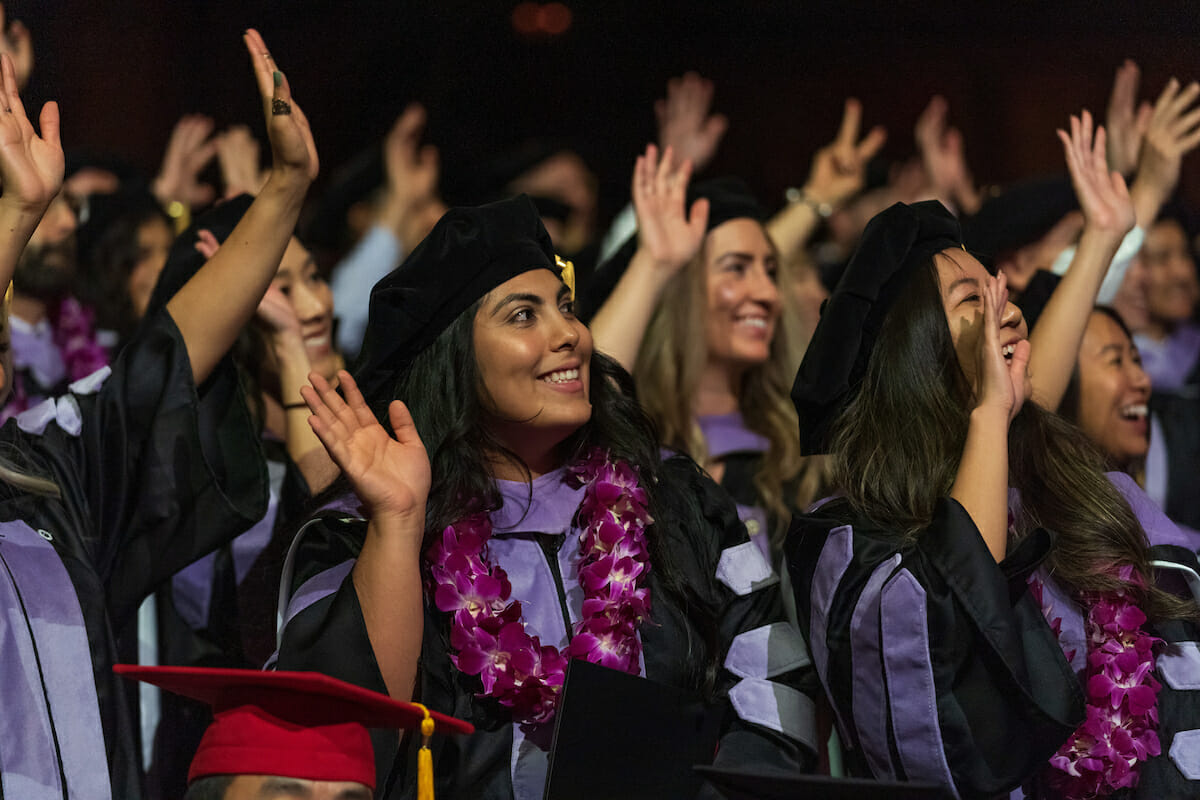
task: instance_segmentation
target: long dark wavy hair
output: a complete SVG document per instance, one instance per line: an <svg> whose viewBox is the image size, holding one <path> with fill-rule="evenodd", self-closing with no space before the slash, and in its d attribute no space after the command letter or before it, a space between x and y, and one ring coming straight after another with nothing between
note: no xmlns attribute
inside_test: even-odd
<svg viewBox="0 0 1200 800"><path fill-rule="evenodd" d="M473 345L474 320L481 301L468 308L398 376L388 391L367 399L376 415L387 428L387 406L394 397L405 401L430 459L432 482L427 504L423 552L447 526L471 512L490 512L500 508L502 502L492 476L492 466L499 457L528 472L526 465L489 431L483 400L485 392ZM637 401L633 381L621 365L594 350L589 363L591 418L558 446L561 464L575 463L594 447L601 447L638 468L641 486L647 491L651 516L660 520L660 457L656 429ZM693 588L681 576L671 549L651 524L646 535L651 563L658 583L696 627L703 639L704 659L687 658L695 687L710 693L715 684L721 658L717 620ZM342 478L329 492L349 488Z"/></svg>
<svg viewBox="0 0 1200 800"><path fill-rule="evenodd" d="M955 480L976 398L958 360L943 308L937 270L932 257L905 286L882 325L860 392L833 426L834 477L852 508L881 529L898 531L905 538L914 539L930 524L938 498L948 495ZM1145 534L1128 503L1104 474L1105 460L1083 433L1065 420L1027 400L1013 422L1009 434L1009 485L1020 491L1021 511L1014 528L1019 538L1041 526L1058 534L1046 565L1055 578L1076 592L1107 592L1132 589L1150 619L1198 618L1196 605L1154 587ZM1139 589L1117 578L1116 566L1131 564L1147 588Z"/></svg>

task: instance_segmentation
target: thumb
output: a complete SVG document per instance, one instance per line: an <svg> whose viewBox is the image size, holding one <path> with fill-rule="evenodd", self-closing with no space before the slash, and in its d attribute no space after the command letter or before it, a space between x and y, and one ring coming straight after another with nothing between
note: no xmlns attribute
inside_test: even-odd
<svg viewBox="0 0 1200 800"><path fill-rule="evenodd" d="M389 405L388 412L391 425L397 441L403 445L410 446L414 445L423 446L410 411L402 401L394 400Z"/></svg>

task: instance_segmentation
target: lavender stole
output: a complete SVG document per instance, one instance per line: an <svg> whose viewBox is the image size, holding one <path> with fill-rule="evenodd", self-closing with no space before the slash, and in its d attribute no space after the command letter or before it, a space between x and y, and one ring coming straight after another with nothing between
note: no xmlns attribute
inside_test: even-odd
<svg viewBox="0 0 1200 800"><path fill-rule="evenodd" d="M4 797L37 800L69 797L73 800L111 800L110 782L89 644L79 602L63 563L47 537L54 534L35 531L22 521L0 523L0 656L0 782Z"/></svg>

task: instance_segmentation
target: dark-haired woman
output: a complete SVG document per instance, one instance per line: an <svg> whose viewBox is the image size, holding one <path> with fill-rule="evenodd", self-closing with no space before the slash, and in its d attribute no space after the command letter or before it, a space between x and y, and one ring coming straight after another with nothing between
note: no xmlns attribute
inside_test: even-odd
<svg viewBox="0 0 1200 800"><path fill-rule="evenodd" d="M580 658L702 694L724 712L719 762L787 764L812 758L812 702L794 687L808 666L798 637L783 623L776 577L739 522L733 504L684 457L660 461L653 431L632 397L629 376L593 348L589 330L574 316L569 270L564 276L533 203L523 197L483 207L451 210L407 261L375 288L358 384L343 372L344 401L317 376L304 394L314 412L313 426L348 479L367 515L334 511L308 526L293 547L294 569L278 667L315 670L471 719L478 733L463 740L443 742L437 756L439 793L482 798L539 798L544 788L548 741L568 659ZM416 796L416 743L398 754L395 735L376 740L382 782L391 798ZM390 421L395 440L378 424L374 411Z"/></svg>
<svg viewBox="0 0 1200 800"><path fill-rule="evenodd" d="M1100 798L1134 790L1143 797L1195 796L1199 746L1193 732L1200 674L1191 658L1200 615L1186 588L1176 595L1168 574L1187 575L1197 567L1195 554L1169 545L1173 525L1146 505L1132 480L1109 480L1102 459L1079 430L1030 401L1030 346L1020 311L1008 301L1003 276L995 279L961 247L957 222L938 204L893 207L873 220L822 319L793 389L806 451L831 451L841 496L794 522L785 550L814 663L834 707L852 774L939 784L960 797L995 797L1021 787L1028 797ZM1067 153L1091 235L1102 233L1096 213L1108 206L1124 224L1107 228L1108 258L1133 220L1123 184L1104 167L1102 135L1093 143L1076 128Z"/></svg>
<svg viewBox="0 0 1200 800"><path fill-rule="evenodd" d="M1141 355L1132 334L1119 314L1112 308L1097 305L1090 316L1081 344L1075 369L1059 412L1080 427L1102 453L1110 469L1126 474L1147 488L1147 495L1179 525L1184 536L1179 543L1192 550L1200 550L1200 535L1174 514L1180 511L1192 513L1183 519L1194 521L1197 498L1194 491L1181 495L1198 480L1194 453L1189 461L1186 438L1166 443L1166 453L1162 453L1161 428L1156 439L1151 434L1152 427L1161 426L1161 416L1165 413L1170 421L1179 422L1187 406L1153 402L1151 378L1143 367ZM1158 441L1158 458L1151 459L1152 441ZM1185 467L1186 474L1177 474L1178 468L1189 463L1192 469ZM1173 464L1177 470L1168 470L1168 464Z"/></svg>
<svg viewBox="0 0 1200 800"><path fill-rule="evenodd" d="M236 379L222 358L269 283L318 165L308 124L256 31L248 30L243 38L254 66L274 155L268 185L238 226L237 245L213 257L157 314L147 320L113 367L76 382L68 395L36 405L0 429L0 600L5 622L0 627L0 793L6 798L139 798L142 793L140 758L125 693L111 669L114 658L113 633L129 621L142 598L173 573L240 532L263 511L266 496L262 463ZM61 187L63 167L56 106L48 103L41 116L42 137L35 135L16 90L11 59L2 56L4 113L0 115L0 231L0 284L6 284L34 225Z"/></svg>

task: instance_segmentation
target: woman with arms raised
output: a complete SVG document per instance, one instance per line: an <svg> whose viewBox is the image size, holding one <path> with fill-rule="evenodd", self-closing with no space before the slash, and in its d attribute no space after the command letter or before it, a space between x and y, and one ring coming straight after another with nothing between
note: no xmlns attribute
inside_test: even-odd
<svg viewBox="0 0 1200 800"><path fill-rule="evenodd" d="M1029 400L1033 387L1026 367L1039 355L1004 284L961 248L958 224L938 203L895 206L874 218L827 308L793 387L805 452L831 452L840 496L793 522L785 551L813 661L833 704L852 774L938 783L962 797L992 797L1021 787L1029 797L1093 798L1135 788L1141 797L1194 796L1196 754L1192 662L1167 641L1195 641L1200 614L1188 593L1176 594L1163 571L1196 569L1195 555L1169 545L1176 533L1163 515L1150 512L1133 483L1108 479L1102 458L1077 429ZM1072 175L1092 233L1101 232L1096 251L1114 250L1134 216L1123 183L1103 165L1104 139L1076 126L1067 144ZM1122 224L1099 224L1107 212Z"/></svg>
<svg viewBox="0 0 1200 800"><path fill-rule="evenodd" d="M293 546L289 603L278 661L281 669L312 669L468 718L478 727L475 736L441 745L437 791L483 798L540 798L546 778L548 740L568 659L579 658L698 692L725 712L719 761L775 762L794 770L812 757L812 702L794 688L808 667L798 636L781 621L777 579L738 521L733 505L686 457L661 461L652 428L632 397L629 375L592 347L590 332L574 315L569 270L558 264L532 201L521 197L487 206L450 211L403 265L375 287L357 383L343 372L344 401L317 375L306 392L315 429L353 488L369 519L334 511L309 524ZM399 752L395 735L377 740L381 784L390 798L416 796L415 746ZM377 423L376 414L389 419L395 440Z"/></svg>
<svg viewBox="0 0 1200 800"><path fill-rule="evenodd" d="M143 597L168 576L240 532L263 513L265 490L261 457L233 373L220 361L243 324L251 317L276 268L318 165L308 126L259 35L253 29L245 34L266 112L274 159L269 182L234 234L234 245L222 250L136 335L116 364L72 385L72 394L37 405L0 428L4 458L0 487L0 592L8 620L0 646L5 678L0 695L0 788L5 798L139 798L139 757L124 695L111 671L114 630L127 623ZM17 96L11 63L5 55L0 126L1 231L0 282L7 286L15 260L40 216L61 186L63 167L56 106L48 104L41 117L42 137L35 135Z"/></svg>

